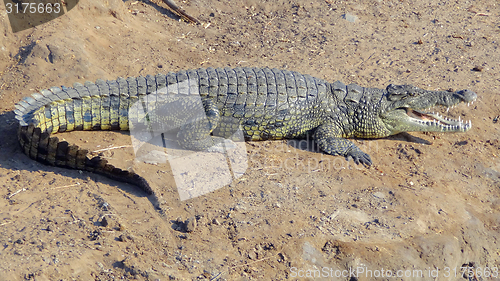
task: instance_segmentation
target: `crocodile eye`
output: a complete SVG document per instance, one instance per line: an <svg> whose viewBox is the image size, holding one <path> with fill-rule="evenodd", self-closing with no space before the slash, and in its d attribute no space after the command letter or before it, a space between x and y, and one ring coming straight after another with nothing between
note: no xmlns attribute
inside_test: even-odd
<svg viewBox="0 0 500 281"><path fill-rule="evenodd" d="M404 93L389 93L388 98L388 100L393 101L401 100L405 98L406 98L407 95Z"/></svg>

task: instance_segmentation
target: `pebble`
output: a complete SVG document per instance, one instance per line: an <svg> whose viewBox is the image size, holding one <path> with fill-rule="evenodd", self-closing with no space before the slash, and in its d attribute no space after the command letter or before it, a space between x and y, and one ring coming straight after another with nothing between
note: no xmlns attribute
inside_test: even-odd
<svg viewBox="0 0 500 281"><path fill-rule="evenodd" d="M190 217L192 218L187 219L185 223L186 227L186 232L190 233L191 232L195 231L195 230L197 226L197 221L195 217Z"/></svg>
<svg viewBox="0 0 500 281"><path fill-rule="evenodd" d="M353 23L358 20L358 17L355 15L348 13L347 12L344 16L345 19L350 22L354 22Z"/></svg>

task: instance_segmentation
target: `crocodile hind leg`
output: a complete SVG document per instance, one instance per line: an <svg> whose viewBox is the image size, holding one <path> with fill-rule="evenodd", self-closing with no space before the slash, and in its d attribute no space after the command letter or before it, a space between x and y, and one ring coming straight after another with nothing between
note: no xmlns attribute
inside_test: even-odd
<svg viewBox="0 0 500 281"><path fill-rule="evenodd" d="M218 125L221 120L219 111L216 105L209 99L202 100L202 102L205 115L187 124L182 125L177 135L179 145L185 149L198 151L202 151L204 150L212 152L224 152L224 148L223 144L226 140L224 138L211 136L211 134Z"/></svg>
<svg viewBox="0 0 500 281"><path fill-rule="evenodd" d="M346 159L352 158L355 163L358 164L362 163L363 165L370 166L372 165L372 161L370 156L357 147L354 143L346 139L341 137L341 130L338 125L332 124L323 124L317 128L313 136L313 138L321 150L328 154L335 155L340 155L346 157Z"/></svg>

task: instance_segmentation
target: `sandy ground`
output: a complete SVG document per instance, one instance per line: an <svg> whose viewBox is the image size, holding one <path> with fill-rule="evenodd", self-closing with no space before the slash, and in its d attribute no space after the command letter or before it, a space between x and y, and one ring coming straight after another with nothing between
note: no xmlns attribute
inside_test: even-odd
<svg viewBox="0 0 500 281"><path fill-rule="evenodd" d="M0 7L0 253L0 280L199 280L466 280L461 277L464 266L469 272L468 280L497 280L500 257L500 167L499 116L500 52L500 10L495 1L319 1L190 0L177 3L204 24L194 25L183 22L158 1L81 0L79 4L64 16L37 27L13 34L4 7ZM149 196L135 187L89 173L45 166L30 159L20 151L15 135L18 124L14 118L14 105L23 97L45 88L87 81L161 73L210 66L267 66L294 70L328 80L382 88L390 84L411 84L427 89L469 89L478 93L479 99L470 107L462 105L449 110L448 116L472 120L473 128L465 134L407 133L380 140L356 141L375 160L372 169L358 167L339 158L297 148L285 141L246 143L248 168L242 176L208 194L181 201L169 164L136 163L130 147L108 150L105 155L122 168L132 167L150 181L156 191L156 196ZM130 135L117 132L75 132L59 136L93 150L130 145ZM388 273L401 275L397 278L387 278Z"/></svg>

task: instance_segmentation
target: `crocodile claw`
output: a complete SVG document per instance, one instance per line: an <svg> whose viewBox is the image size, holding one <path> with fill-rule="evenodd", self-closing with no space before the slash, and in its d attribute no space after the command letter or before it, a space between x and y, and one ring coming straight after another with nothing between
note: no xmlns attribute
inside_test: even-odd
<svg viewBox="0 0 500 281"><path fill-rule="evenodd" d="M368 167L372 165L372 161L370 155L366 153L365 153L358 148L354 150L349 152L348 153L346 156L346 160L348 161L352 158L354 162L358 165L361 163L363 165Z"/></svg>

